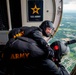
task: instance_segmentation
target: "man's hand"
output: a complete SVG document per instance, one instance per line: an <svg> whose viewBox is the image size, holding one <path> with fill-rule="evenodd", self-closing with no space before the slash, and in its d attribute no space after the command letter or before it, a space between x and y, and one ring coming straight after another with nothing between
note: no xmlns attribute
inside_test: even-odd
<svg viewBox="0 0 76 75"><path fill-rule="evenodd" d="M53 58L54 56L54 52L52 48L48 45L49 46L46 46L48 50L48 56L49 58Z"/></svg>

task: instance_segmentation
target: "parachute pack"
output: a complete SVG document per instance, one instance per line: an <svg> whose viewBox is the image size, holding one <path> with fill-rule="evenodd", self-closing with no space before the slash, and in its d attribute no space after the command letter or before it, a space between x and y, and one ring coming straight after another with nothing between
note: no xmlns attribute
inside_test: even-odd
<svg viewBox="0 0 76 75"><path fill-rule="evenodd" d="M33 40L29 38L23 37L19 37L15 39L13 38L11 39L7 42L5 47L2 53L2 59L9 60L18 60L22 59L20 60L25 59L23 60L31 59L35 59L40 58L38 59L44 58L45 54L43 50L38 47L37 43Z"/></svg>

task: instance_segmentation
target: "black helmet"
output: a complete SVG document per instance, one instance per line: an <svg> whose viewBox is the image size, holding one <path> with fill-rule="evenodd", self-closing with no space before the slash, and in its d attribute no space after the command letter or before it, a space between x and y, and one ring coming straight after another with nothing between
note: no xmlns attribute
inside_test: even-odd
<svg viewBox="0 0 76 75"><path fill-rule="evenodd" d="M45 30L46 30L47 27L49 27L53 30L54 29L53 26L52 22L48 20L44 20L46 21L43 21L41 25L39 26L42 30L43 35L47 37L50 35L46 34Z"/></svg>
<svg viewBox="0 0 76 75"><path fill-rule="evenodd" d="M70 48L66 45L65 46L65 41L57 41L53 42L50 46L54 51L54 55L56 56L54 56L57 60L58 58L59 63L61 61L62 57L66 55L70 52Z"/></svg>

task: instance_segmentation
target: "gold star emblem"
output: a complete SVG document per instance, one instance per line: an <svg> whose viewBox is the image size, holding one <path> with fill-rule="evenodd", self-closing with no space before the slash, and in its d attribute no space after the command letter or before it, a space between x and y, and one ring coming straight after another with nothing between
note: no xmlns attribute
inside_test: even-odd
<svg viewBox="0 0 76 75"><path fill-rule="evenodd" d="M38 10L40 10L40 8L37 8L36 4L34 7L35 8L30 8L34 11L33 12L32 14L37 13L35 14L39 14Z"/></svg>

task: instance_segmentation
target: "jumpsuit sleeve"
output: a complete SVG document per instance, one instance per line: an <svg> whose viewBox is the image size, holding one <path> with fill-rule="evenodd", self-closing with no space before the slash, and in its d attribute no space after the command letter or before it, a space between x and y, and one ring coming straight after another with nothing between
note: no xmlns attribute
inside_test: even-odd
<svg viewBox="0 0 76 75"><path fill-rule="evenodd" d="M41 47L47 54L48 52L48 56L53 57L54 55L54 50L53 52L52 47L51 49L47 42L43 39L41 32L37 30L37 31L32 32L31 35L32 33L32 38L38 43L39 47Z"/></svg>
<svg viewBox="0 0 76 75"><path fill-rule="evenodd" d="M43 60L42 64L41 68L42 67L41 69L44 70L45 74L47 71L48 75L70 75L67 71L63 65L61 65L57 66L52 60L48 59L44 60Z"/></svg>
<svg viewBox="0 0 76 75"><path fill-rule="evenodd" d="M62 64L59 64L58 68L59 66L61 73L61 75L71 75L69 73Z"/></svg>

